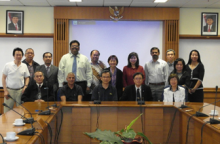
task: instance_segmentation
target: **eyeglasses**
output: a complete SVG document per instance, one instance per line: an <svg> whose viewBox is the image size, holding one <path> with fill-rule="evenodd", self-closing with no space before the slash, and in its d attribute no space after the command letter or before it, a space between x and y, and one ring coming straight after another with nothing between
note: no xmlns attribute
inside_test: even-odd
<svg viewBox="0 0 220 144"><path fill-rule="evenodd" d="M35 53L29 52L25 54L29 54L28 55L30 54L33 55Z"/></svg>
<svg viewBox="0 0 220 144"><path fill-rule="evenodd" d="M107 77L103 76L102 78L111 78L109 76Z"/></svg>
<svg viewBox="0 0 220 144"><path fill-rule="evenodd" d="M79 46L73 45L72 44L71 48L79 48Z"/></svg>

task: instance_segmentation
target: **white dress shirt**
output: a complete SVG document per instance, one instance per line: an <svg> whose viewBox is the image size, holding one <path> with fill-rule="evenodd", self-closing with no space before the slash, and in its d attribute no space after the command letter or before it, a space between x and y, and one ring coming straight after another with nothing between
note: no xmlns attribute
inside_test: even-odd
<svg viewBox="0 0 220 144"><path fill-rule="evenodd" d="M87 87L89 87L91 86L92 78L92 71L91 66L89 62L87 57L79 53L78 53L76 57L77 63L77 70L76 75L77 81L87 81ZM63 56L60 61L59 66L58 77L59 87L61 87L64 85L61 83L66 82L66 78L69 72L72 72L72 67L74 59L73 55L72 53L68 53L64 55Z"/></svg>
<svg viewBox="0 0 220 144"><path fill-rule="evenodd" d="M167 84L168 86L168 82L167 82L169 74L168 75L169 71L169 67L166 61L159 59L155 62L152 60L151 61L146 63L144 68L145 72L146 79L145 80L145 84L148 85L150 83L159 83L164 82L166 87Z"/></svg>

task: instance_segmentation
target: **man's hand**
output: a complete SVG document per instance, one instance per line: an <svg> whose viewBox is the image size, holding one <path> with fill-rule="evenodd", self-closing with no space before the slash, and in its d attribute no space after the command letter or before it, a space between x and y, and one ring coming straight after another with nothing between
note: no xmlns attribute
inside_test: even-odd
<svg viewBox="0 0 220 144"><path fill-rule="evenodd" d="M8 96L9 94L7 90L5 91L4 92L4 96L8 101L9 97Z"/></svg>
<svg viewBox="0 0 220 144"><path fill-rule="evenodd" d="M87 86L86 91L87 94L90 93L90 87L88 87Z"/></svg>
<svg viewBox="0 0 220 144"><path fill-rule="evenodd" d="M36 100L33 102L46 102L44 100L40 99Z"/></svg>
<svg viewBox="0 0 220 144"><path fill-rule="evenodd" d="M22 90L22 95L24 93L26 88L28 87L24 86L24 88Z"/></svg>

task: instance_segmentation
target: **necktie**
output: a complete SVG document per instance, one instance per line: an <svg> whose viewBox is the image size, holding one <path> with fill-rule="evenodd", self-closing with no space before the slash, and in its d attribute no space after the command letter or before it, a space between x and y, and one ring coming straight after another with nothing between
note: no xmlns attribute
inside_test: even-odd
<svg viewBox="0 0 220 144"><path fill-rule="evenodd" d="M50 68L51 67L47 67L47 76L49 76Z"/></svg>
<svg viewBox="0 0 220 144"><path fill-rule="evenodd" d="M15 27L17 31L18 29L17 24L15 24Z"/></svg>
<svg viewBox="0 0 220 144"><path fill-rule="evenodd" d="M137 92L137 101L138 101L142 100L140 98L140 92L138 87Z"/></svg>
<svg viewBox="0 0 220 144"><path fill-rule="evenodd" d="M39 84L38 91L38 99L41 99L41 84Z"/></svg>
<svg viewBox="0 0 220 144"><path fill-rule="evenodd" d="M175 102L174 96L174 92L173 95L173 102Z"/></svg>
<svg viewBox="0 0 220 144"><path fill-rule="evenodd" d="M208 32L210 32L210 25L208 25Z"/></svg>
<svg viewBox="0 0 220 144"><path fill-rule="evenodd" d="M75 82L77 77L76 75L77 69L77 65L76 56L74 54L74 57L73 55L74 59L72 67L72 71L75 75Z"/></svg>

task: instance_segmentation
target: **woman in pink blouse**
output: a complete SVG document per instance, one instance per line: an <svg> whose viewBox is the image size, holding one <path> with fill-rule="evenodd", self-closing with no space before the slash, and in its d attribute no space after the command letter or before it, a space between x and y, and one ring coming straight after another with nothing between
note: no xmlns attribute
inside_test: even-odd
<svg viewBox="0 0 220 144"><path fill-rule="evenodd" d="M143 85L145 81L145 73L143 67L139 65L139 61L138 54L134 52L133 52L129 54L128 59L128 65L126 66L124 66L123 71L123 87L125 88L127 86L132 85L134 84L133 79L133 75L137 72L141 72L144 76L144 78Z"/></svg>

